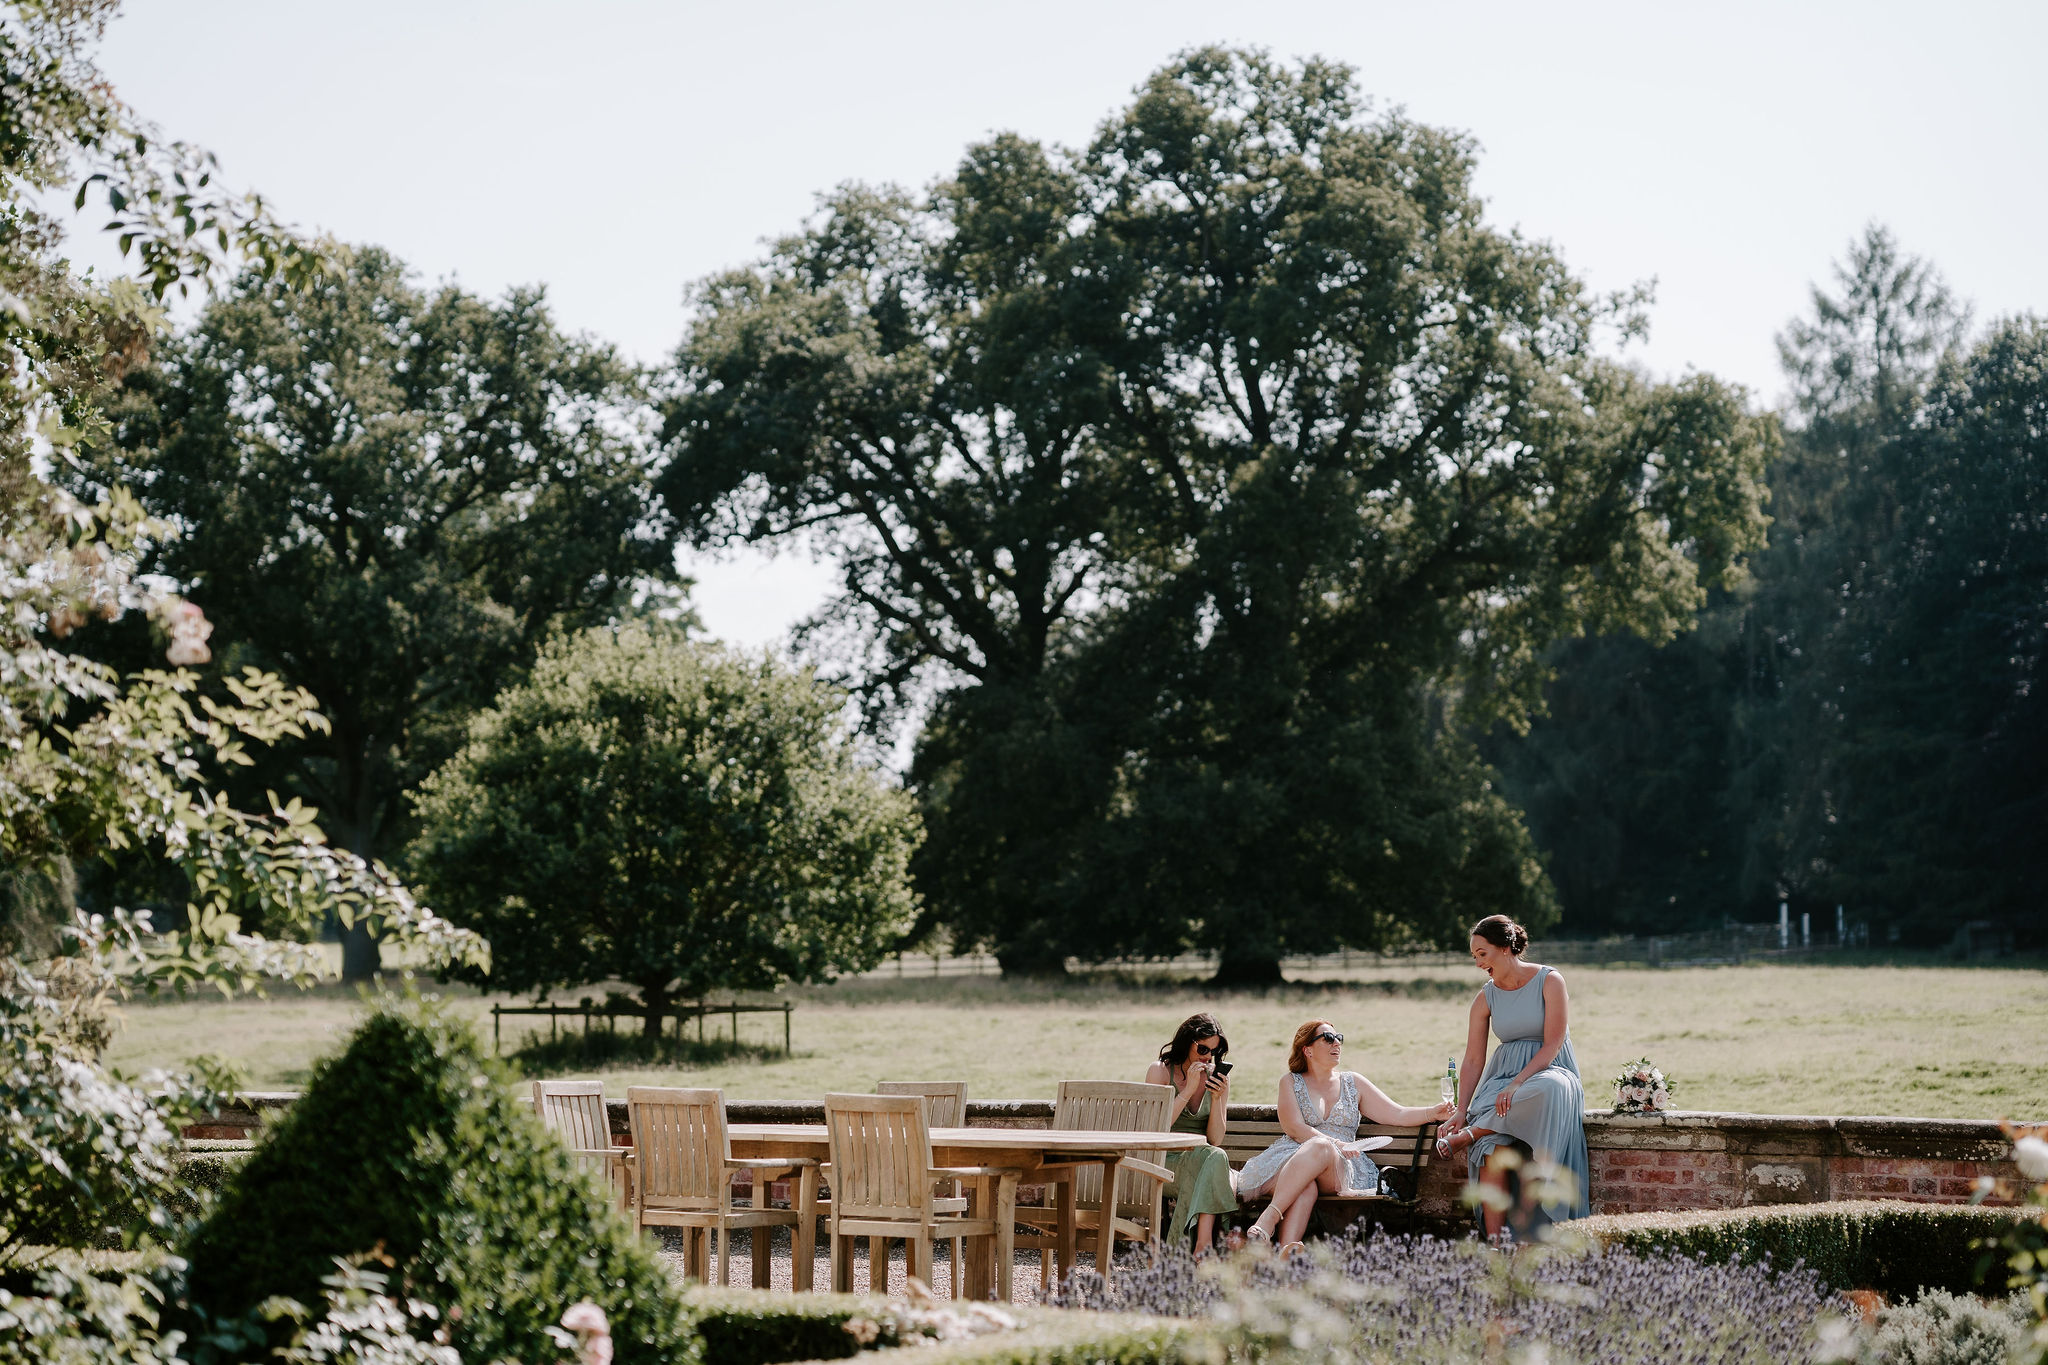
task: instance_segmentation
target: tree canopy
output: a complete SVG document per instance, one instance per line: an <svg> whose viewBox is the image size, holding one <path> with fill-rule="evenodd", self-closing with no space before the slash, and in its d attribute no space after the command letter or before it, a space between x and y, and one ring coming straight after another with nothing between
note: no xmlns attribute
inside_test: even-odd
<svg viewBox="0 0 2048 1365"><path fill-rule="evenodd" d="M859 762L838 692L785 665L687 641L675 629L632 625L560 638L542 651L529 680L508 690L472 722L467 745L421 785L414 863L435 904L457 922L495 937L493 983L516 991L618 979L638 987L653 1034L669 1002L719 989L757 989L872 967L911 920L913 904L906 867L917 840L916 814L904 792Z"/></svg>
<svg viewBox="0 0 2048 1365"><path fill-rule="evenodd" d="M260 780L310 798L348 846L369 857L402 847L403 793L459 742L463 722L529 660L550 631L602 622L630 609L635 592L674 579L671 540L649 491L647 443L635 435L644 410L638 376L603 346L563 335L535 290L484 302L451 286L422 291L388 252L351 250L315 284L294 288L247 273L183 335L129 375L115 442L87 449L73 481L86 493L124 485L178 530L145 563L181 583L216 625L227 663L270 668L318 697L329 727L281 750ZM374 971L375 948L359 936L349 944L351 977Z"/></svg>
<svg viewBox="0 0 2048 1365"><path fill-rule="evenodd" d="M759 266L706 283L667 411L666 502L698 542L809 536L838 558L844 590L811 628L881 719L921 701L930 711L912 771L932 834L917 873L935 920L1020 967L1065 957L1217 948L1231 977L1271 977L1283 951L1442 938L1477 905L1542 918L1548 898L1530 844L1451 718L1522 720L1538 693L1551 640L1590 629L1669 638L1760 536L1761 473L1775 434L1737 389L1703 376L1655 384L1601 355L1603 328L1630 326L1629 300L1592 297L1550 249L1484 223L1467 139L1364 107L1348 69L1314 60L1290 69L1255 53L1202 49L1165 67L1078 153L1006 134L970 151L956 174L921 196L849 187Z"/></svg>

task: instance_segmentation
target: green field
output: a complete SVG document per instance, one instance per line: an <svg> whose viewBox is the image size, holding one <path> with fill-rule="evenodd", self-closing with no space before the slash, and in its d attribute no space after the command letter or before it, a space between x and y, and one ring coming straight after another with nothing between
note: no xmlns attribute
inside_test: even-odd
<svg viewBox="0 0 2048 1365"><path fill-rule="evenodd" d="M973 1098L1050 1098L1060 1077L1138 1077L1179 1019L1199 1008L1215 1011L1231 1039L1240 1102L1273 1102L1291 1030L1311 1015L1332 1018L1348 1036L1347 1061L1405 1103L1434 1102L1434 1077L1461 1041L1477 974L1462 968L1408 968L1391 979L1295 985L1264 993L1219 993L1168 982L1078 980L1059 984L1009 983L988 976L906 981L867 979L794 990L794 1056L667 1071L615 1071L604 1077L615 1094L630 1083L717 1084L733 1099L814 1099L829 1090L863 1089L877 1079L965 1078ZM1670 969L1571 967L1572 1032L1592 1105L1607 1101L1606 1077L1625 1061L1645 1053L1677 1079L1680 1107L1776 1113L2048 1118L2048 972L2030 967L1768 966ZM362 1006L359 996L333 986L257 999L129 1004L109 1061L130 1073L215 1053L241 1066L254 1089L301 1086L313 1059L334 1047ZM489 1033L489 998L463 988L420 985ZM741 1039L780 1045L781 1017L742 1016Z"/></svg>

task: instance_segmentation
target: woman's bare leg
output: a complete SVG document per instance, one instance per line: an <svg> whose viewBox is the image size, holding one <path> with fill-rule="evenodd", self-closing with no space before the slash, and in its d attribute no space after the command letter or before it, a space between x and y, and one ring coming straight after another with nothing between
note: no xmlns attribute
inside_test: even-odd
<svg viewBox="0 0 2048 1365"><path fill-rule="evenodd" d="M1507 1189L1506 1170L1490 1160L1482 1168L1480 1179L1481 1185L1501 1191L1504 1196ZM1481 1203L1481 1212L1483 1224L1488 1238L1497 1237L1504 1227L1504 1212L1490 1203Z"/></svg>
<svg viewBox="0 0 2048 1365"><path fill-rule="evenodd" d="M1319 1135L1305 1144L1283 1165L1272 1186L1269 1207L1258 1217L1257 1226L1270 1235L1278 1224L1305 1192L1324 1182L1325 1177L1340 1179L1342 1157L1337 1146L1329 1137ZM1313 1208L1313 1194L1308 1207Z"/></svg>
<svg viewBox="0 0 2048 1365"><path fill-rule="evenodd" d="M1214 1233L1215 1215L1211 1213L1202 1213L1197 1216L1195 1228L1194 1254L1198 1256L1211 1249Z"/></svg>

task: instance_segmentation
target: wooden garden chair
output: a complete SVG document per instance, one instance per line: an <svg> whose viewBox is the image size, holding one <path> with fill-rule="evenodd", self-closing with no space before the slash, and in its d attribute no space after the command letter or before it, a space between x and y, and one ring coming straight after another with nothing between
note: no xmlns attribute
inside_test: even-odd
<svg viewBox="0 0 2048 1365"><path fill-rule="evenodd" d="M722 1090L630 1087L627 1096L636 1170L634 1212L637 1227L677 1227L685 1234L685 1272L707 1283L729 1284L731 1277L731 1234L743 1227L752 1231L752 1284L757 1288L770 1287L770 1228L796 1225L815 1197L817 1162L800 1158L739 1159L732 1157ZM799 1189L790 1209L776 1209L767 1205L770 1181L792 1169L799 1171ZM734 1203L733 1175L751 1171L751 1207Z"/></svg>
<svg viewBox="0 0 2048 1365"><path fill-rule="evenodd" d="M1011 1291L1016 1189L1021 1172L1014 1168L984 1167L939 1168L933 1162L926 1100L920 1095L829 1094L824 1098L833 1187L828 1216L833 1289L851 1292L854 1238L869 1237L871 1293L887 1290L887 1241L898 1238L905 1242L909 1273L931 1284L935 1239L992 1237L998 1299L1008 1303ZM940 1197L937 1183L952 1178L967 1183L973 1198ZM952 1277L952 1296L963 1297L964 1266L956 1260Z"/></svg>
<svg viewBox="0 0 2048 1365"><path fill-rule="evenodd" d="M613 1191L622 1212L631 1210L631 1175L627 1152L611 1143L610 1124L601 1081L534 1081L532 1085L534 1110L548 1130L559 1136L581 1165L599 1170Z"/></svg>
<svg viewBox="0 0 2048 1365"><path fill-rule="evenodd" d="M933 1128L966 1126L966 1082L877 1082L876 1093L883 1095L918 1095L926 1100L928 1124ZM950 1251L954 1277L962 1273L963 1239L956 1237L951 1239ZM961 1197L965 1191L959 1180L942 1182L941 1191L952 1197Z"/></svg>
<svg viewBox="0 0 2048 1365"><path fill-rule="evenodd" d="M1171 1086L1121 1081L1062 1081L1058 1088L1053 1128L1070 1131L1167 1132L1173 1091ZM1131 1241L1160 1242L1164 1191L1174 1178L1170 1168L1128 1153L1118 1168L1115 1202L1102 1243L1105 1275L1119 1235ZM1051 1168L1044 1172L1047 1202L1043 1207L1018 1209L1017 1220L1039 1233L1042 1284L1050 1286L1056 1278L1053 1248L1059 1217L1059 1200L1071 1201L1076 1228L1103 1230L1102 1168L1092 1164L1067 1169Z"/></svg>

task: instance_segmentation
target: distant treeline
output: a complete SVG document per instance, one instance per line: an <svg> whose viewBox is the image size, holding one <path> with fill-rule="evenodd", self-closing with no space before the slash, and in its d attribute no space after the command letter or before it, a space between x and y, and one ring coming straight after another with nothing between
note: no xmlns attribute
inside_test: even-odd
<svg viewBox="0 0 2048 1365"><path fill-rule="evenodd" d="M1571 933L1665 933L1774 916L1780 900L1832 927L1835 905L1879 932L1872 942L1947 944L1967 922L1989 920L2029 941L2041 941L2048 870L2048 681L2042 659L2048 627L2048 335L2037 318L2006 320L1974 332L1929 264L1902 256L1888 233L1873 228L1779 343L1792 395L1783 455L1770 466L1769 539L1737 586L1715 591L1693 630L1662 646L1616 634L1567 640L1551 648L1547 711L1523 738L1499 728L1483 744L1509 799L1526 812Z"/></svg>

